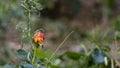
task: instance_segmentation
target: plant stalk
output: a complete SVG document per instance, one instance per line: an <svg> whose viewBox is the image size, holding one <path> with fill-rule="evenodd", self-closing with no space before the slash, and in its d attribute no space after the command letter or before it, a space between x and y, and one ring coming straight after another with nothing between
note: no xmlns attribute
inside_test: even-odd
<svg viewBox="0 0 120 68"><path fill-rule="evenodd" d="M36 53L37 48L35 47L34 46L33 53L32 64L34 64Z"/></svg>
<svg viewBox="0 0 120 68"><path fill-rule="evenodd" d="M70 36L74 31L73 31L69 33L62 42L56 49L53 54L52 54L48 60L48 63L45 65L47 66L51 60L55 55L56 53L65 42Z"/></svg>

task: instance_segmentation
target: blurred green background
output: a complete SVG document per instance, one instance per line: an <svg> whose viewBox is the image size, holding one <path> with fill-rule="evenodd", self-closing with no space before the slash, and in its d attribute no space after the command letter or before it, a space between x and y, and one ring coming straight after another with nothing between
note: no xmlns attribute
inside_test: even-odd
<svg viewBox="0 0 120 68"><path fill-rule="evenodd" d="M85 44L87 48L93 48L89 46L95 45L93 44L95 43L101 45L99 46L104 46L109 45L111 49L111 51L114 51L115 47L114 46L114 36L116 36L118 45L119 45L120 33L120 6L120 1L118 0L38 0L41 4L43 7L43 9L41 10L37 10L31 14L31 27L33 34L37 29L41 29L41 28L45 30L45 41L46 49L50 49L54 51L56 48L61 42L69 32L74 31L74 32L69 39L70 40L67 40L63 47L61 47L58 53L59 54L61 54L67 51L81 52L84 50L83 49L81 45ZM26 27L27 17L24 13L24 9L21 6L21 1L17 0L0 0L0 65L4 65L9 62L17 63L17 59L15 56L15 50L19 49L21 44L21 36L25 33L20 33L20 29L25 29ZM29 45L27 43L27 39L23 38L24 42L26 46L24 46L27 50L29 47ZM112 55L115 56L116 58L116 55Z"/></svg>

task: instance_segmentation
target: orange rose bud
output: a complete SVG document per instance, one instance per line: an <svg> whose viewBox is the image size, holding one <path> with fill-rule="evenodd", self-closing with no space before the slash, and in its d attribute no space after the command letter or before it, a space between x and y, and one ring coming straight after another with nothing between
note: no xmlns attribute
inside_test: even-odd
<svg viewBox="0 0 120 68"><path fill-rule="evenodd" d="M34 43L42 44L44 41L44 34L41 32L37 32L33 35L32 39Z"/></svg>

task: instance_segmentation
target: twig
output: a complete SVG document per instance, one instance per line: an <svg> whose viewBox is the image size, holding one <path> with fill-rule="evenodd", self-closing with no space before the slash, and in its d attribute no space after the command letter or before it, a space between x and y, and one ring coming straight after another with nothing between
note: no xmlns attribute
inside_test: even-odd
<svg viewBox="0 0 120 68"><path fill-rule="evenodd" d="M45 65L47 66L52 58L54 57L56 53L65 42L70 36L74 31L70 32L62 42L56 49L53 54L52 54L48 60L48 63Z"/></svg>

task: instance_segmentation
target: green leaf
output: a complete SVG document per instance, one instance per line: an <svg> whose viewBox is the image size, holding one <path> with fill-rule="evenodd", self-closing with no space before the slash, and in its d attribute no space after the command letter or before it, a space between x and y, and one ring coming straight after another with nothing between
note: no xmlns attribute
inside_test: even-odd
<svg viewBox="0 0 120 68"><path fill-rule="evenodd" d="M46 58L48 58L54 53L50 50L46 50L45 53Z"/></svg>
<svg viewBox="0 0 120 68"><path fill-rule="evenodd" d="M109 52L110 51L110 47L108 46L104 46L104 50L105 52Z"/></svg>
<svg viewBox="0 0 120 68"><path fill-rule="evenodd" d="M62 62L61 61L60 59L55 59L53 62L53 64L57 66L58 65Z"/></svg>
<svg viewBox="0 0 120 68"><path fill-rule="evenodd" d="M44 51L40 49L36 49L36 57L41 58L45 58L45 52Z"/></svg>
<svg viewBox="0 0 120 68"><path fill-rule="evenodd" d="M79 58L82 56L84 55L76 52L71 52L67 51L65 54L68 58L75 60L81 59Z"/></svg>
<svg viewBox="0 0 120 68"><path fill-rule="evenodd" d="M27 51L23 50L24 49L20 49L16 51L16 55L19 59L26 60L27 60Z"/></svg>
<svg viewBox="0 0 120 68"><path fill-rule="evenodd" d="M120 31L118 31L115 33L116 39L116 40L120 40Z"/></svg>
<svg viewBox="0 0 120 68"><path fill-rule="evenodd" d="M61 68L59 66L51 65L50 64L50 68Z"/></svg>
<svg viewBox="0 0 120 68"><path fill-rule="evenodd" d="M114 20L113 18L112 24L113 28L118 31L120 31L119 24L120 26L120 16L117 16Z"/></svg>

